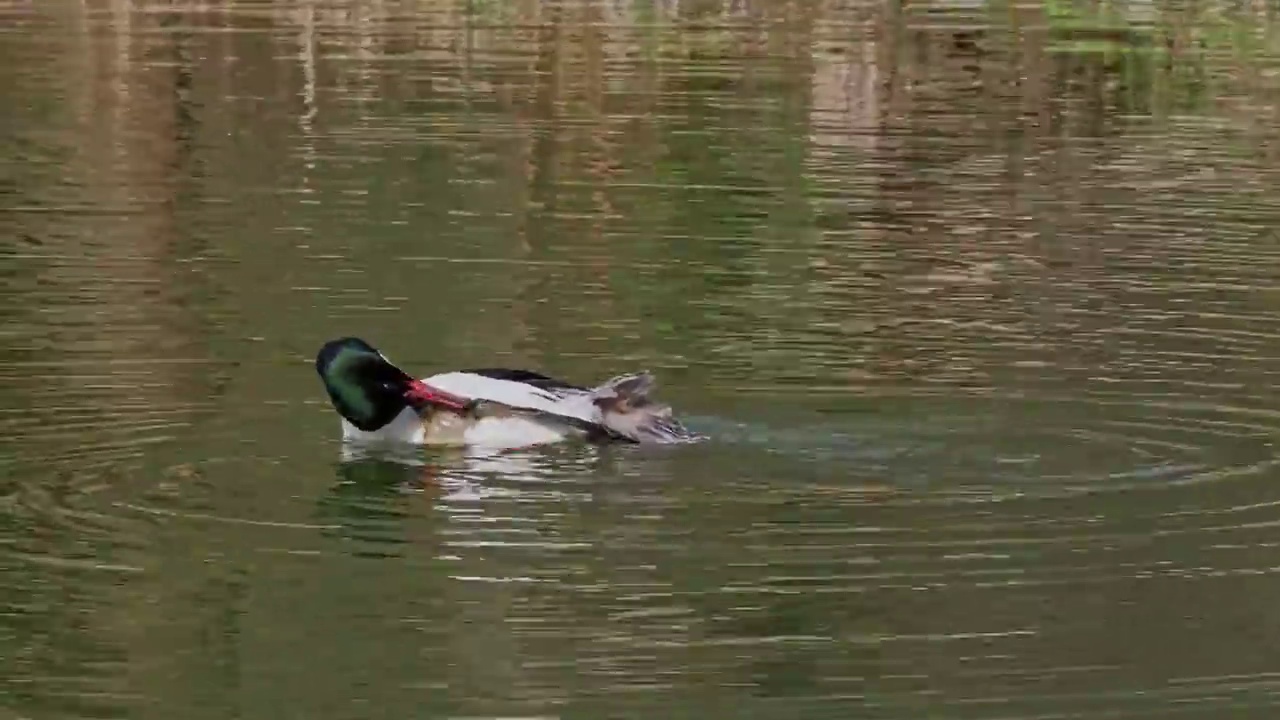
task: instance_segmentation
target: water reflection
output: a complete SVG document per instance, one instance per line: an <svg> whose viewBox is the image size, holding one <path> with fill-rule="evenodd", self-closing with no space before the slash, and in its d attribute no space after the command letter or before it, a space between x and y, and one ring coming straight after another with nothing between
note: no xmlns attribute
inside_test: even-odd
<svg viewBox="0 0 1280 720"><path fill-rule="evenodd" d="M649 716L1059 718L1094 716L1270 717L1279 669L1266 641L1277 593L1275 458L1280 327L1269 301L1277 279L1272 18L1258 6L887 4L828 2L151 2L107 0L0 7L0 101L6 109L0 228L14 240L0 255L0 469L0 648L3 702L24 717L424 716L491 717ZM708 443L661 449L564 447L493 456L441 453L361 456L342 446L308 363L322 339L349 332L373 339L413 370L507 364L585 380L646 366Z"/></svg>

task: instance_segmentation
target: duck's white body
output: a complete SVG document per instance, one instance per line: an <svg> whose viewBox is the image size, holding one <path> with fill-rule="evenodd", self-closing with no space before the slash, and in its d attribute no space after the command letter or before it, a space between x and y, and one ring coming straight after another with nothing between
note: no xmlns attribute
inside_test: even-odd
<svg viewBox="0 0 1280 720"><path fill-rule="evenodd" d="M492 449L511 449L552 443L586 435L585 431L567 422L516 415L467 419L445 413L426 423L417 411L406 407L391 423L373 432L362 431L343 418L342 423L344 439L357 442L395 442L425 445L460 445ZM465 399L490 401L517 408L534 410L595 425L606 425L606 413L594 402L601 389L591 390L568 387L542 388L523 382L494 378L472 373L454 371L421 378L422 383Z"/></svg>
<svg viewBox="0 0 1280 720"><path fill-rule="evenodd" d="M475 421L455 432L428 434L426 425L416 411L406 408L392 423L374 432L364 432L355 427L345 419L341 420L344 440L361 443L379 443L388 442L424 445L462 445L487 449L512 449L564 441L570 437L571 433L559 431L555 428L523 418L486 418Z"/></svg>

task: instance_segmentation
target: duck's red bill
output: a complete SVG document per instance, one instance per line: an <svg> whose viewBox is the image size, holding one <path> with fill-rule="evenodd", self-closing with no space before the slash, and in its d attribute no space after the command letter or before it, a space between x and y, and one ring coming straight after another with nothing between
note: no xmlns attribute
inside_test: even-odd
<svg viewBox="0 0 1280 720"><path fill-rule="evenodd" d="M469 404L468 399L457 396L436 388L418 380L412 380L405 394L406 399L416 405L422 405L429 404L444 407L455 410L464 410Z"/></svg>

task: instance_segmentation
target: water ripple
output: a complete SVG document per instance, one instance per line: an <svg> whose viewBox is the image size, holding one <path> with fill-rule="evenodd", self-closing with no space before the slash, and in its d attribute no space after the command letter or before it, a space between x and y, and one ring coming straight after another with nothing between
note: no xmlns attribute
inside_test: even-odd
<svg viewBox="0 0 1280 720"><path fill-rule="evenodd" d="M287 3L0 5L0 90L12 139L0 178L0 224L15 241L0 252L0 470L0 654L11 668L0 687L22 717L216 716L295 715L484 717L693 716L918 718L1270 717L1278 676L1268 643L1280 547L1280 497L1275 490L1280 327L1269 303L1276 280L1274 134L1269 96L1270 20L1248 8L1148 12L1133 4L1106 17L1020 5L993 15L973 2L885 9L857 3ZM561 448L493 455L446 452L361 453L343 445L310 363L322 339L359 332L413 371L496 364L530 366L585 383L645 366L707 442L675 448Z"/></svg>

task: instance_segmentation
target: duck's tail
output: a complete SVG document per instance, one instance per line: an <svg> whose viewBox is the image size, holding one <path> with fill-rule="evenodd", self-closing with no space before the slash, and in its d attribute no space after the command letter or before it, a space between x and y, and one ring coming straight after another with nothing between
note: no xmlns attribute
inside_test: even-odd
<svg viewBox="0 0 1280 720"><path fill-rule="evenodd" d="M592 402L601 411L602 425L619 435L639 443L671 443L691 440L695 437L673 416L670 406L655 401L648 396L657 385L652 375L646 371L640 373L618 376L593 389L591 393Z"/></svg>

